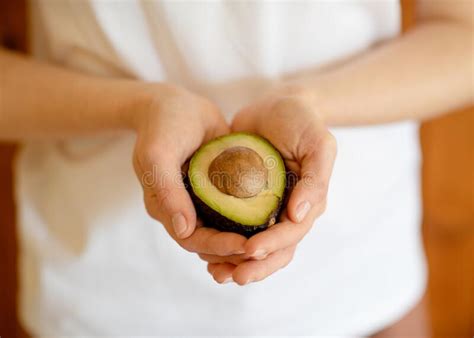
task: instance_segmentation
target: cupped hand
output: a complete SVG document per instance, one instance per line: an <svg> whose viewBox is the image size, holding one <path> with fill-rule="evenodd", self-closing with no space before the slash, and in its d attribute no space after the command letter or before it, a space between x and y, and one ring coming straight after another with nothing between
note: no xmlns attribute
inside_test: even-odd
<svg viewBox="0 0 474 338"><path fill-rule="evenodd" d="M310 230L314 222L325 210L329 182L336 155L336 141L325 125L324 120L312 95L306 93L304 89L279 88L267 95L261 100L241 110L235 117L231 127L233 131L246 131L258 134L268 139L280 152L289 171L298 177L298 181L290 193L287 206L283 212L279 222L268 229L250 238L244 245L246 255L234 257L233 261L222 259L213 255L201 255L201 258L208 262L208 270L218 282L233 280L240 285L262 280L288 264L292 259L297 245Z"/></svg>
<svg viewBox="0 0 474 338"><path fill-rule="evenodd" d="M197 219L196 212L189 194L186 190L183 181L181 168L185 162L201 144L213 138L229 132L229 128L217 107L208 100L178 87L168 85L154 84L141 94L144 98L143 108L133 112L133 122L137 137L133 158L133 163L136 174L143 188L145 206L149 215L163 224L168 232L182 247L191 252L224 256L243 253L246 238L238 234L222 232L209 228L197 226Z"/></svg>

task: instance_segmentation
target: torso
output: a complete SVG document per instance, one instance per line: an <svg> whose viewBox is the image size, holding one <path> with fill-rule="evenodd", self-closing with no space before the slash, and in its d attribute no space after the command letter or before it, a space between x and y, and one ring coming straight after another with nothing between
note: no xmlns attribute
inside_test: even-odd
<svg viewBox="0 0 474 338"><path fill-rule="evenodd" d="M36 334L58 335L198 335L291 334L314 335L363 334L379 329L402 314L421 294L425 281L424 263L419 235L419 213L417 124L406 122L383 126L333 129L339 144L339 152L330 190L328 209L299 247L295 259L288 267L266 280L243 288L233 285L218 286L206 272L205 264L176 245L157 222L147 217L130 160L134 137L106 138L72 140L62 144L27 144L18 160L17 179L22 245L21 317L26 327ZM169 81L206 95L220 105L229 120L237 109L259 96L272 85L298 72L318 71L329 63L348 58L381 40L393 37L399 32L399 7L396 1L305 2L172 2L142 1L108 2L72 1L55 2L37 1L34 7L36 41L48 42L37 53L38 57L86 72L107 76L136 78L151 81Z"/></svg>

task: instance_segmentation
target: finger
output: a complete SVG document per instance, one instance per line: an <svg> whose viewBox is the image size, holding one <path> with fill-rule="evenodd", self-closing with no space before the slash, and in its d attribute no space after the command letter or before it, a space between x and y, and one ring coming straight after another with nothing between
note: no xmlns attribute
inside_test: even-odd
<svg viewBox="0 0 474 338"><path fill-rule="evenodd" d="M164 224L170 234L175 238L185 238L190 236L194 231L196 224L196 214L194 206L188 193L185 188L182 178L179 162L172 157L166 159L160 154L157 156L149 155L143 160L144 164L139 164L139 168L148 168L143 170L139 178L144 190L145 204L150 215Z"/></svg>
<svg viewBox="0 0 474 338"><path fill-rule="evenodd" d="M233 281L232 276L232 274L236 267L235 265L228 263L220 263L216 264L208 264L208 270L211 274L213 277L215 281L221 284L228 283Z"/></svg>
<svg viewBox="0 0 474 338"><path fill-rule="evenodd" d="M240 285L245 285L254 282L262 280L284 267L292 260L296 247L292 246L276 252L268 256L266 259L257 261L248 261L239 265L233 270L232 277L235 282Z"/></svg>
<svg viewBox="0 0 474 338"><path fill-rule="evenodd" d="M209 263L230 263L236 265L237 265L245 261L247 259L242 255L238 255L222 256L206 254L198 254L201 259Z"/></svg>
<svg viewBox="0 0 474 338"><path fill-rule="evenodd" d="M238 255L245 253L245 244L248 239L243 236L235 233L227 232L221 232L212 228L200 227L195 230L193 234L187 238L183 239L177 241L183 248L191 252L202 254L206 254L222 256Z"/></svg>
<svg viewBox="0 0 474 338"><path fill-rule="evenodd" d="M304 220L312 208L319 205L324 205L326 200L329 183L336 155L336 143L335 139L329 132L315 129L310 137L302 137L303 143L300 145L298 150L301 161L301 168L300 179L292 191L287 207L289 217L293 222L300 223ZM324 136L320 136L322 132Z"/></svg>
<svg viewBox="0 0 474 338"><path fill-rule="evenodd" d="M213 273L215 270L219 265L219 264L210 263L208 264L207 265L207 270L210 274L214 274Z"/></svg>
<svg viewBox="0 0 474 338"><path fill-rule="evenodd" d="M245 256L258 260L265 259L268 255L285 248L293 246L300 242L313 226L313 220L323 211L317 209L325 206L318 206L311 210L307 220L301 223L295 223L288 219L288 218L285 212L281 218L281 222L274 225L266 230L255 235L250 238L245 245Z"/></svg>

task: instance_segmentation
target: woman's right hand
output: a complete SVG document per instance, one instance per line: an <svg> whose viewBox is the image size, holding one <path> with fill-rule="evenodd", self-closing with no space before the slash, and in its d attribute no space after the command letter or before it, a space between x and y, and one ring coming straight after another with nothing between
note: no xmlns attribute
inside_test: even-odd
<svg viewBox="0 0 474 338"><path fill-rule="evenodd" d="M205 142L215 137L229 132L229 128L217 107L208 100L178 87L162 84L152 84L140 95L144 98L141 110L132 112L131 123L138 134L133 157L135 171L143 188L145 205L149 215L163 224L170 235L186 250L200 254L209 254L226 256L244 253L245 237L232 233L222 232L209 228L197 226L197 218L194 206L183 182L181 169L186 160Z"/></svg>

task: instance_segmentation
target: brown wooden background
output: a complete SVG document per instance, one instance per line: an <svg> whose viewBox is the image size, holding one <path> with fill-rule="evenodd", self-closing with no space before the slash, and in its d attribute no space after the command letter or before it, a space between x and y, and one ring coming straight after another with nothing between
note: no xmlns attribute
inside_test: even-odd
<svg viewBox="0 0 474 338"><path fill-rule="evenodd" d="M434 335L440 337L474 337L474 331L474 179L474 109L466 109L423 124L421 131L421 139L423 150L424 237L430 272L427 301L429 314ZM14 207L11 195L12 189L12 180L11 161L14 151L14 145L0 144L0 337L14 337L18 335L15 306L17 278L16 273L16 253L17 247L15 238ZM26 51L26 23L24 1L0 0L0 38L3 45ZM403 0L405 28L412 22L413 0Z"/></svg>

